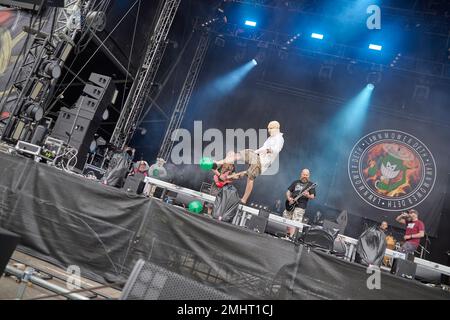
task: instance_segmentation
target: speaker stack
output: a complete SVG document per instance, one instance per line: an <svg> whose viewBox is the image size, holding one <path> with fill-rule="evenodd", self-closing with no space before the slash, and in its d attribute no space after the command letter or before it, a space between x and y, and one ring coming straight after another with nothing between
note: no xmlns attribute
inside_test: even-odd
<svg viewBox="0 0 450 320"><path fill-rule="evenodd" d="M75 167L81 170L83 169L87 156L90 150L90 146L95 134L103 120L103 116L107 108L114 98L116 90L111 78L100 74L92 73L89 78L89 83L83 88L83 93L77 101L74 108L68 108L62 107L51 136L61 140L78 150L77 163Z"/></svg>

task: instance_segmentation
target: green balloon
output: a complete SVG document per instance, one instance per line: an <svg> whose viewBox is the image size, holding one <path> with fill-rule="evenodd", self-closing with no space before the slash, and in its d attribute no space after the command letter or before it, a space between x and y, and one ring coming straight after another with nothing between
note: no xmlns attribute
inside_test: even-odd
<svg viewBox="0 0 450 320"><path fill-rule="evenodd" d="M197 200L190 202L188 206L188 210L193 213L195 213L197 214L202 212L203 208L203 206L201 202Z"/></svg>
<svg viewBox="0 0 450 320"><path fill-rule="evenodd" d="M200 168L203 170L208 171L212 169L213 167L214 162L211 158L207 157L202 157L200 161Z"/></svg>

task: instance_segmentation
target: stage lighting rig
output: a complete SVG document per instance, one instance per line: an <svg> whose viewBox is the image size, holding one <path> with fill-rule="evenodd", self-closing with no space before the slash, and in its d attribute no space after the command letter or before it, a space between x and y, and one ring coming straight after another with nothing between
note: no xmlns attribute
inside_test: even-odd
<svg viewBox="0 0 450 320"><path fill-rule="evenodd" d="M106 26L106 16L105 12L99 11L92 11L87 14L86 19L86 23L89 28L95 32L100 32L104 30Z"/></svg>

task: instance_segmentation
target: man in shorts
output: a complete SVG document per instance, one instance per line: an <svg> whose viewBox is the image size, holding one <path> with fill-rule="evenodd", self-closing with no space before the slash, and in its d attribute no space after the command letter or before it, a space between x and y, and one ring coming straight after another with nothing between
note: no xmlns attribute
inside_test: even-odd
<svg viewBox="0 0 450 320"><path fill-rule="evenodd" d="M235 174L228 177L230 179L238 179L247 176L247 182L245 191L243 196L241 199L241 203L245 204L250 196L253 188L256 177L264 173L272 164L277 158L283 147L284 143L283 133L280 132L280 125L278 121L271 121L268 125L269 137L261 148L256 150L249 149L241 150L240 152L236 153L231 152L224 160L218 161L214 164L217 166L222 166L225 162L230 164L243 159L245 163L250 165L247 170Z"/></svg>

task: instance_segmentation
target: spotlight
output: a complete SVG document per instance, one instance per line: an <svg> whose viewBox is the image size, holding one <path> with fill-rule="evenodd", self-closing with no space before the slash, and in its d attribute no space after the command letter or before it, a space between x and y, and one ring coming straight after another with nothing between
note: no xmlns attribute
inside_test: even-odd
<svg viewBox="0 0 450 320"><path fill-rule="evenodd" d="M61 76L61 68L57 62L56 61L52 61L48 60L50 61L45 61L42 66L42 71L48 76L52 78L57 79Z"/></svg>
<svg viewBox="0 0 450 320"><path fill-rule="evenodd" d="M375 86L374 84L370 83L368 85L367 83L367 88L370 90L374 90Z"/></svg>
<svg viewBox="0 0 450 320"><path fill-rule="evenodd" d="M373 44L369 44L369 49L373 50L380 51L382 50L382 46L380 45Z"/></svg>
<svg viewBox="0 0 450 320"><path fill-rule="evenodd" d="M257 23L255 21L247 20L245 21L245 25L253 27L256 27Z"/></svg>
<svg viewBox="0 0 450 320"><path fill-rule="evenodd" d="M252 59L251 63L252 62L255 66L258 64L256 60L257 59Z"/></svg>
<svg viewBox="0 0 450 320"><path fill-rule="evenodd" d="M315 39L323 40L324 36L323 34L313 33L312 32L311 37Z"/></svg>
<svg viewBox="0 0 450 320"><path fill-rule="evenodd" d="M25 113L29 118L31 118L35 120L35 121L39 121L42 119L44 112L43 108L37 104L33 103L28 103L24 105Z"/></svg>

